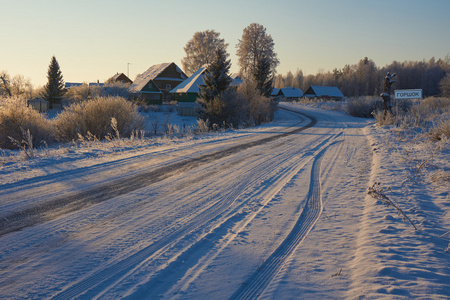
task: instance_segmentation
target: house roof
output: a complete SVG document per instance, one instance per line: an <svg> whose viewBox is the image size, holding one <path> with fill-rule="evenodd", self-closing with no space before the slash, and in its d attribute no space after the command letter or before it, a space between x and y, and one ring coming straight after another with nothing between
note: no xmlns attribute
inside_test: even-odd
<svg viewBox="0 0 450 300"><path fill-rule="evenodd" d="M242 79L239 75L238 73L234 73L229 77L232 79L232 83L231 81L230 86L232 86L236 87L242 84L243 84L244 81Z"/></svg>
<svg viewBox="0 0 450 300"><path fill-rule="evenodd" d="M132 83L132 80L127 77L129 76L127 76L123 73L118 73L113 76L112 76L110 80L115 81L124 81Z"/></svg>
<svg viewBox="0 0 450 300"><path fill-rule="evenodd" d="M271 94L271 96L277 96L280 90L281 89L276 88L273 88Z"/></svg>
<svg viewBox="0 0 450 300"><path fill-rule="evenodd" d="M282 95L287 98L299 98L303 96L303 91L299 88L287 87L285 88L281 88L278 95Z"/></svg>
<svg viewBox="0 0 450 300"><path fill-rule="evenodd" d="M129 92L135 93L139 92L146 86L148 82L155 79L167 68L172 64L176 66L176 69L180 74L185 76L183 71L177 66L172 61L172 63L164 63L156 65L154 65L138 76L134 82L129 88ZM170 80L178 80L175 78L165 78L163 79Z"/></svg>
<svg viewBox="0 0 450 300"><path fill-rule="evenodd" d="M65 82L65 88L69 88L78 86L82 86L84 84L82 83L77 83L69 82Z"/></svg>
<svg viewBox="0 0 450 300"><path fill-rule="evenodd" d="M305 96L327 97L338 98L343 98L344 96L341 91L337 87L327 86L310 86L310 88L305 92Z"/></svg>
<svg viewBox="0 0 450 300"><path fill-rule="evenodd" d="M208 65L204 65L188 78L181 83L176 87L169 92L172 93L199 93L199 85L204 85L203 76L207 69Z"/></svg>

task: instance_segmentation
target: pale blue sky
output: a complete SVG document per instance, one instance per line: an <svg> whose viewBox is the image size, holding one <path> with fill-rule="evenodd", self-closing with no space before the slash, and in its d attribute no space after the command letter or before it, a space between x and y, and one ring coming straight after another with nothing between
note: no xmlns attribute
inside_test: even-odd
<svg viewBox="0 0 450 300"><path fill-rule="evenodd" d="M57 57L66 82L84 82L103 81L118 72L127 73L127 63L130 63L130 79L155 64L172 61L181 67L181 60L185 55L183 48L195 32L214 28L228 44L233 73L238 70L235 47L245 27L254 22L262 24L273 38L280 62L277 72L282 74L300 69L306 74L314 74L321 70L326 71L356 63L367 55L380 67L395 61L443 58L450 53L450 0L396 0L386 1L344 0L310 1L278 0L274 1L256 0L245 1L177 0L154 1L146 0L79 0L75 1L55 0L0 0L0 71L5 70L12 75L22 75L30 79L35 86L45 84L47 70L52 54Z"/></svg>

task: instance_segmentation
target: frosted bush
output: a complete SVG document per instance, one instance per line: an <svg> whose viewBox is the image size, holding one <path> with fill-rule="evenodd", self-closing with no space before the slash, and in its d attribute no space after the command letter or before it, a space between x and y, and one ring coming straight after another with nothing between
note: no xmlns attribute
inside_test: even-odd
<svg viewBox="0 0 450 300"><path fill-rule="evenodd" d="M210 123L209 125L209 120L203 121L205 120L200 119L198 120L197 121L197 133L205 133L209 131L209 129Z"/></svg>
<svg viewBox="0 0 450 300"><path fill-rule="evenodd" d="M395 123L395 119L392 113L388 112L386 114L381 110L373 112L373 115L378 125L384 126L385 125L391 125Z"/></svg>
<svg viewBox="0 0 450 300"><path fill-rule="evenodd" d="M128 88L129 84L121 82L117 82L113 83L107 83L102 87L100 92L102 97L122 97L128 99L130 94L129 93Z"/></svg>
<svg viewBox="0 0 450 300"><path fill-rule="evenodd" d="M364 97L350 98L347 104L347 112L351 115L357 117L371 118L376 110L381 107L381 97L374 97L366 96Z"/></svg>
<svg viewBox="0 0 450 300"><path fill-rule="evenodd" d="M0 102L0 148L7 149L17 149L22 143L22 141L31 145L38 146L45 142L48 144L55 140L51 122L46 119L44 115L33 109L27 106L25 98L15 97L11 98L3 98ZM23 136L25 131L29 136L27 137Z"/></svg>
<svg viewBox="0 0 450 300"><path fill-rule="evenodd" d="M65 109L54 121L57 139L61 141L70 141L75 140L80 136L86 136L90 134L101 140L108 136L116 134L116 130L112 129L111 122L113 117L117 122L117 129L122 137L130 137L133 132L137 130L142 130L144 126L144 118L138 113L135 105L121 97L98 97L94 99L72 105Z"/></svg>
<svg viewBox="0 0 450 300"><path fill-rule="evenodd" d="M430 131L432 140L436 140L434 141L440 140L444 137L450 137L450 118L445 120L440 120L437 122L436 123Z"/></svg>
<svg viewBox="0 0 450 300"><path fill-rule="evenodd" d="M115 83L107 83L102 86L98 85L89 85L85 83L79 86L70 87L67 91L64 96L65 99L68 104L76 103L100 97L122 97L128 99L129 95L128 89L128 85L121 82Z"/></svg>

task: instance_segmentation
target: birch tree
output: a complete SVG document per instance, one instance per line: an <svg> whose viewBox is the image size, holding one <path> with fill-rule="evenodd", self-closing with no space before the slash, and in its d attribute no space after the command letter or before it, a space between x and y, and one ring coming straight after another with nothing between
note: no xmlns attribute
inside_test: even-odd
<svg viewBox="0 0 450 300"><path fill-rule="evenodd" d="M243 30L242 40L241 38L236 46L237 50L236 54L239 58L240 73L244 76L250 77L259 62L264 58L268 60L272 73L276 74L276 67L280 64L274 49L274 43L270 34L267 34L265 27L256 23L252 23Z"/></svg>
<svg viewBox="0 0 450 300"><path fill-rule="evenodd" d="M196 32L191 40L189 40L184 48L186 55L182 60L182 65L185 72L188 76L192 75L196 71L205 64L210 64L214 59L215 55L215 51L220 48L226 49L228 45L225 42L225 40L220 38L220 34L214 30L207 30L200 32Z"/></svg>

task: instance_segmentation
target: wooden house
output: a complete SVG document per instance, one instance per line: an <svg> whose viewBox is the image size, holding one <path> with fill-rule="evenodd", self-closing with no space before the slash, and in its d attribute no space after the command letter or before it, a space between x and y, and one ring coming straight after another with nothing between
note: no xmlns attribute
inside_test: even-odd
<svg viewBox="0 0 450 300"><path fill-rule="evenodd" d="M118 73L106 81L109 83L114 83L121 82L126 84L130 84L130 86L133 82L130 78L123 73Z"/></svg>
<svg viewBox="0 0 450 300"><path fill-rule="evenodd" d="M273 88L270 96L273 97L277 97L280 90L281 89L275 88Z"/></svg>
<svg viewBox="0 0 450 300"><path fill-rule="evenodd" d="M345 97L344 96L338 87L326 86L310 86L306 91L304 94L305 97L314 98L323 98L338 99L342 99Z"/></svg>
<svg viewBox="0 0 450 300"><path fill-rule="evenodd" d="M48 112L49 108L49 102L39 97L37 97L27 101L27 106L32 108L40 112Z"/></svg>
<svg viewBox="0 0 450 300"><path fill-rule="evenodd" d="M170 91L173 100L180 102L195 102L199 96L200 86L204 85L203 77L207 69L207 65L204 65L195 72L195 73L185 80L175 88Z"/></svg>
<svg viewBox="0 0 450 300"><path fill-rule="evenodd" d="M294 100L298 100L303 96L303 92L300 88L286 87L284 88L279 89L277 96L283 97L287 100L294 101Z"/></svg>
<svg viewBox="0 0 450 300"><path fill-rule="evenodd" d="M171 63L165 63L153 66L137 77L133 83L129 88L129 92L150 104L160 104L164 101L171 100L169 92L183 82L187 78L186 74L173 62Z"/></svg>

